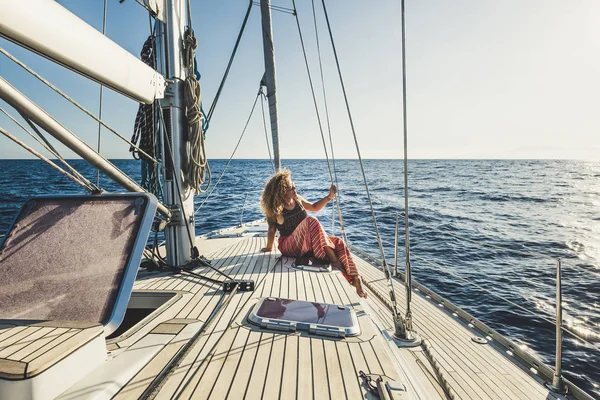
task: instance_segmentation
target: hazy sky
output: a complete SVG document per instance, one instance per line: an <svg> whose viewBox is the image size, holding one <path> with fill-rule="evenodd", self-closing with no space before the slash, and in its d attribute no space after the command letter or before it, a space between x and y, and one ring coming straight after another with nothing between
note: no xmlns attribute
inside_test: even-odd
<svg viewBox="0 0 600 400"><path fill-rule="evenodd" d="M406 0L408 124L409 158L555 158L600 160L600 29L600 3L596 0L506 0L501 2L488 0ZM363 158L402 158L401 18L399 0L328 0L327 5L361 151ZM280 119L281 158L324 158L324 154L294 16L273 11ZM207 134L208 158L228 158L241 133L255 97L264 68L258 6L254 8L232 70ZM192 1L194 28L200 44L197 51L205 109L211 104L248 5L248 0ZM0 75L41 105L95 148L98 125L0 54ZM337 158L356 158L356 152L324 23L320 0L316 0L317 14L335 154ZM98 113L99 86L0 39L1 45L94 112ZM116 0L109 0L107 35L137 56L150 30L145 12L132 0L121 4ZM105 121L130 138L137 104L105 90L103 113ZM325 121L310 0L296 0L322 117ZM259 106L235 158L268 158ZM103 0L62 0L58 1L100 30L102 25ZM128 146L103 129L101 150L108 158L129 158ZM28 158L28 153L0 136L0 158ZM1 114L0 125L28 143L35 143ZM291 7L291 0L273 0L274 6ZM1 107L14 111L0 100Z"/></svg>

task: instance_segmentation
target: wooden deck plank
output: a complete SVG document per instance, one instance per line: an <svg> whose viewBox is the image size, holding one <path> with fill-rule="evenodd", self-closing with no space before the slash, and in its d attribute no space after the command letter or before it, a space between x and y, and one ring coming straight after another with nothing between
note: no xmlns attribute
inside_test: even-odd
<svg viewBox="0 0 600 400"><path fill-rule="evenodd" d="M262 333L255 331L248 331L248 337L236 372L230 386L229 391L226 396L226 398L235 400L243 398L251 375Z"/></svg>
<svg viewBox="0 0 600 400"><path fill-rule="evenodd" d="M283 334L276 334L273 338L272 349L270 353L270 357L266 374L265 384L262 395L262 399L278 399L280 396L281 387L286 343L286 339L287 335Z"/></svg>
<svg viewBox="0 0 600 400"><path fill-rule="evenodd" d="M192 393L190 398L202 400L211 398L220 399L225 396L227 389L219 390L223 397L216 395L213 398L211 395L212 391L220 379L220 374L223 370L226 360L233 349L237 338L241 330L239 329L227 329L222 337L220 337L216 348L211 353L213 357L207 358L206 362L198 368L197 373L199 376L198 382ZM245 337L241 337L242 343L242 347L245 342Z"/></svg>
<svg viewBox="0 0 600 400"><path fill-rule="evenodd" d="M3 328L0 332L0 348L6 347L5 346L4 341L9 340L9 345L13 343L15 341L10 341L10 339L12 336L16 335L27 328L27 326L14 326L16 327L11 327Z"/></svg>
<svg viewBox="0 0 600 400"><path fill-rule="evenodd" d="M16 360L16 358L13 358L13 354L31 345L34 345L36 341L40 339L46 335L51 333L55 328L49 327L42 327L34 330L29 334L20 338L17 342L15 342L10 345L6 346L0 350L0 359L11 359Z"/></svg>
<svg viewBox="0 0 600 400"><path fill-rule="evenodd" d="M251 374L244 396L246 398L261 398L265 384L267 371L268 371L268 365L275 335L269 332L263 332L258 347Z"/></svg>
<svg viewBox="0 0 600 400"><path fill-rule="evenodd" d="M297 399L309 399L313 398L313 373L311 353L311 339L307 337L298 337L298 352L297 359L298 365L297 369L298 373L297 382Z"/></svg>
<svg viewBox="0 0 600 400"><path fill-rule="evenodd" d="M461 371L465 370L465 375L473 374L479 388L483 389L490 398L506 397L527 399L534 395L541 395L543 399L549 393L522 369L508 360L499 352L492 348L473 344L468 335L475 336L461 327L450 327L451 324L459 322L448 318L450 315L417 293L413 297L413 315L417 316L415 323L416 329L431 340L444 351L449 352L448 359L461 361L464 365L456 364L455 368ZM365 269L370 278L376 281L375 285L382 289L383 282L377 281L379 277L371 270L375 270L382 275L381 271L369 266ZM402 303L405 294L397 290L398 300ZM469 349L470 357L462 357L466 345ZM490 358L496 362L490 363ZM481 373L482 369L486 373ZM390 321L388 317L388 325Z"/></svg>
<svg viewBox="0 0 600 400"><path fill-rule="evenodd" d="M230 323L234 316L237 306L240 304L243 294L237 293L232 299L228 306L225 308L214 325L214 329L197 344L202 344L197 360L201 360L194 372L192 379L186 383L186 387L181 395L184 397L191 396L192 398L201 397L210 393L202 382L207 382L214 383L218 376L226 359L237 333L237 329L233 329L229 328ZM235 267L228 272L232 276L243 275L249 268L252 262L256 247L256 242L248 238L244 243L243 250L239 253L239 257L234 258Z"/></svg>
<svg viewBox="0 0 600 400"><path fill-rule="evenodd" d="M22 360L26 357L44 346L49 343L59 338L63 334L69 330L69 328L55 328L49 332L43 337L38 339L34 342L29 344L27 347L20 350L10 355L11 359L23 361Z"/></svg>
<svg viewBox="0 0 600 400"><path fill-rule="evenodd" d="M36 350L22 358L21 361L26 362L30 362L35 359L47 352L49 352L61 343L69 339L79 333L81 329L68 329L67 331L53 339L41 346Z"/></svg>
<svg viewBox="0 0 600 400"><path fill-rule="evenodd" d="M301 273L303 277L304 286L305 288L306 300L309 301L318 301L318 299L312 284L311 274L309 272L303 271Z"/></svg>
<svg viewBox="0 0 600 400"><path fill-rule="evenodd" d="M323 340L316 338L311 338L311 350L313 369L313 381L314 399L330 399L329 384L329 378L325 356ZM327 391L323 389L327 387Z"/></svg>
<svg viewBox="0 0 600 400"><path fill-rule="evenodd" d="M343 379L346 398L351 399L363 399L363 394L358 380L358 376L355 372L352 360L348 346L348 344L340 341L335 343L338 356L341 367L341 372Z"/></svg>
<svg viewBox="0 0 600 400"><path fill-rule="evenodd" d="M175 394L183 398L194 395L195 388L202 387L203 371L212 360L214 354L221 354L224 345L227 349L227 341L221 343L222 336L229 333L227 327L235 316L242 299L252 294L239 292L217 318L209 331L202 335L192 350L186 357L180 368L178 379L170 380L159 394L159 398L166 398ZM242 262L236 261L236 269L228 271L232 276L241 275L257 267L262 268L263 263L253 262L254 257L265 257L257 250L262 242L249 238L245 247L239 249L247 256ZM211 371L215 368L219 370L224 358L217 357ZM268 264L266 269L260 273L264 274L268 271Z"/></svg>
<svg viewBox="0 0 600 400"><path fill-rule="evenodd" d="M298 335L292 334L286 336L285 354L283 359L284 365L283 363L282 383L280 397L282 399L296 399L298 390L297 389L299 375L298 368L298 350L299 340Z"/></svg>
<svg viewBox="0 0 600 400"><path fill-rule="evenodd" d="M40 327L27 326L25 329L15 329L16 333L12 335L5 338L2 342L0 349L0 353L5 349L24 340L29 336L32 335L41 329Z"/></svg>
<svg viewBox="0 0 600 400"><path fill-rule="evenodd" d="M336 348L336 342L332 340L322 340L324 348L326 367L329 384L329 390L332 398L344 395L344 399L348 397L346 393L345 385L341 369L340 362Z"/></svg>

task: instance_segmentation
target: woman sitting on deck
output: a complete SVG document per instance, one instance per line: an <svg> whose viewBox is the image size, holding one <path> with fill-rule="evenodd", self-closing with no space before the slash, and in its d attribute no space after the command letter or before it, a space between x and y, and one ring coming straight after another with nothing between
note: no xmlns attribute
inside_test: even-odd
<svg viewBox="0 0 600 400"><path fill-rule="evenodd" d="M261 206L269 224L267 244L261 251L271 251L274 243L276 231L279 230L278 248L282 255L297 257L305 255L312 252L315 257L323 259L327 258L333 266L341 270L345 277L356 289L359 296L366 298L366 294L363 290L358 272L347 246L342 239L334 236L328 236L317 218L307 215L306 211L317 212L336 196L337 190L336 186L332 184L328 195L315 203L310 203L296 193L296 188L291 179L291 172L286 169L282 169L270 178L266 185L261 198Z"/></svg>

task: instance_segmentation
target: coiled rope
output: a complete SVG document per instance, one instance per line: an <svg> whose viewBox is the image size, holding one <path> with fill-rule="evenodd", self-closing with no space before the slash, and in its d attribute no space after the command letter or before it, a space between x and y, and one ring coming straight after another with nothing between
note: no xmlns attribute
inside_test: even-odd
<svg viewBox="0 0 600 400"><path fill-rule="evenodd" d="M157 159L156 141L157 135L156 112L155 103L150 104L140 104L136 116L134 126L134 132L130 142L135 144L139 143L139 147L134 146L130 146L129 151L132 155L134 159L141 160L141 186L158 197L160 193L160 185L158 173L158 169L151 159ZM145 42L140 53L140 57L143 62L155 70L157 64L155 48L156 44L156 36L152 33Z"/></svg>
<svg viewBox="0 0 600 400"><path fill-rule="evenodd" d="M195 73L195 66L194 51L197 47L197 40L194 35L191 25L184 33L183 48L183 52L184 66L187 70L184 91L184 101L188 126L188 135L186 147L186 160L187 164L184 171L184 178L190 188L194 190L196 194L203 192L207 189L202 187L208 175L208 180L207 187L210 183L210 171L206 154L205 148L203 128L203 122L204 116L201 110L201 91L199 82ZM191 14L190 9L187 14Z"/></svg>

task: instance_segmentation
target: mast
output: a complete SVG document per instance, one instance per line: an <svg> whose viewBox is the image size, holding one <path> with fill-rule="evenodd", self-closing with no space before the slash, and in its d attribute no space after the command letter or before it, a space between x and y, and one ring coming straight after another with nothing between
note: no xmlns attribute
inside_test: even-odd
<svg viewBox="0 0 600 400"><path fill-rule="evenodd" d="M263 42L265 69L265 74L263 80L266 85L272 135L272 139L274 156L274 166L277 171L280 167L280 157L278 131L277 109L276 88L276 81L275 62L271 18L270 0L261 0L260 4L262 20Z"/></svg>
<svg viewBox="0 0 600 400"><path fill-rule="evenodd" d="M158 71L166 78L168 84L164 98L160 103L164 123L160 124L163 152L164 195L165 201L172 209L172 218L165 231L167 258L169 264L175 266L183 266L192 259L192 249L194 245L195 234L194 225L194 195L187 182L183 181L181 171L185 167L184 156L187 144L184 138L186 134L187 122L185 117L184 90L185 71L183 56L183 38L186 27L185 23L186 9L184 0L165 0L164 23L157 19L156 23Z"/></svg>

